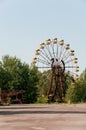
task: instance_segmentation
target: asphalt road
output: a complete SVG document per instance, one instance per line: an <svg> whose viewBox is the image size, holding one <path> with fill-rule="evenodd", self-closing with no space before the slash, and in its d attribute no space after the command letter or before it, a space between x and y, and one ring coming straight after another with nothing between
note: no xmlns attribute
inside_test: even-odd
<svg viewBox="0 0 86 130"><path fill-rule="evenodd" d="M64 104L33 104L35 105L30 104L26 105L21 104L19 105L1 106L0 107L0 130L86 130L86 104L70 104L72 105Z"/></svg>

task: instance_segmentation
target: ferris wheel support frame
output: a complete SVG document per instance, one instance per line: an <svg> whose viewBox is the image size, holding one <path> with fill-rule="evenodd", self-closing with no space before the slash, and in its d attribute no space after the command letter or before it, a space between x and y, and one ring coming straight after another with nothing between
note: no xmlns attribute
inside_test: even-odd
<svg viewBox="0 0 86 130"><path fill-rule="evenodd" d="M77 66L78 60L77 62L78 58L76 58L74 53L75 51L70 49L70 44L64 44L64 40L62 40L58 41L57 38L53 38L55 39L50 40L52 39L47 39L45 43L41 43L40 46L40 48L36 50L35 54L36 56L37 57L33 58L33 64L40 63L39 64L39 65L37 64L37 68L40 69L51 70L50 84L49 89L47 95L48 98L51 98L51 100L54 100L54 97L57 96L58 96L61 102L62 102L64 98L66 93L66 89L64 83L64 78L65 72L70 72L71 76L73 76L74 80L77 80L79 76L78 76L77 72L79 71L79 66ZM53 85L54 83L54 89L52 94Z"/></svg>

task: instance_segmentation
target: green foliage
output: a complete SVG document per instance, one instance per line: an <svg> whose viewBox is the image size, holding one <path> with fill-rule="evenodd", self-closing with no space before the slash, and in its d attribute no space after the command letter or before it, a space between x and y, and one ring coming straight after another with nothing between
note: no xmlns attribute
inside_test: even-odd
<svg viewBox="0 0 86 130"><path fill-rule="evenodd" d="M36 101L37 100L38 90L36 86L37 83L39 78L38 77L37 73L38 71L36 67L32 67L30 68L28 64L22 63L20 59L18 59L15 57L11 57L7 55L3 57L1 62L0 63L0 87L1 89L7 91L5 92L9 92L16 91L25 90L25 93L21 95L23 96L20 98L25 98L25 103L31 103ZM13 98L14 100L14 97L10 97Z"/></svg>
<svg viewBox="0 0 86 130"><path fill-rule="evenodd" d="M81 81L85 81L86 79L86 67L85 69L81 74L79 80Z"/></svg>
<svg viewBox="0 0 86 130"><path fill-rule="evenodd" d="M72 103L77 102L76 93L76 88L75 84L73 84L75 85L71 84L68 89L66 95L66 100L68 103Z"/></svg>
<svg viewBox="0 0 86 130"><path fill-rule="evenodd" d="M64 75L64 81L63 81L66 92L67 90L71 84L74 80L70 73L68 72L67 71Z"/></svg>
<svg viewBox="0 0 86 130"><path fill-rule="evenodd" d="M48 90L50 86L50 71L44 71L44 72L39 74L39 83L38 81L37 85L40 95L44 95L46 98Z"/></svg>
<svg viewBox="0 0 86 130"><path fill-rule="evenodd" d="M33 103L37 101L38 91L37 85L36 87L38 81L39 81L38 73L39 75L39 73L36 67L34 66L30 68L29 73L29 77L28 84L29 82L27 89L27 93L28 101L29 103Z"/></svg>
<svg viewBox="0 0 86 130"><path fill-rule="evenodd" d="M15 57L10 57L9 55L5 55L7 56L2 57L2 61L0 63L0 88L8 93L13 92L11 91L16 91L25 90L25 93L20 96L20 95L17 97L25 99L24 103L33 103L37 101L39 103L46 103L48 102L47 95L50 85L51 77L51 72L50 70L42 72L39 72L37 68L38 67L32 66L27 65L29 64L23 63L22 63L20 59L18 59ZM77 82L73 83L73 77L71 77L70 73L65 73L63 82L64 82L65 89L67 93L66 94L66 101L72 103L82 102L86 102L86 68L81 75L79 79ZM11 100L10 97L7 101L7 103L9 103L16 97L11 97ZM58 100L58 94L56 97L56 100ZM53 83L52 83L55 88L54 81ZM53 90L54 89L53 87L52 92ZM43 96L38 96L41 95Z"/></svg>
<svg viewBox="0 0 86 130"><path fill-rule="evenodd" d="M9 96L6 101L3 102L3 105L9 105L11 102L11 98Z"/></svg>
<svg viewBox="0 0 86 130"><path fill-rule="evenodd" d="M80 76L80 79L74 84L72 84L70 85L66 95L66 98L67 102L74 103L82 102L86 102L86 68L84 72L83 70L83 72Z"/></svg>
<svg viewBox="0 0 86 130"><path fill-rule="evenodd" d="M43 95L41 96L39 96L37 100L37 103L48 103L48 98L47 98Z"/></svg>
<svg viewBox="0 0 86 130"><path fill-rule="evenodd" d="M40 73L40 79L37 85L39 92L40 95L44 95L44 97L47 97L48 92L50 87L51 77L51 73L53 73L49 70L47 71L42 72L44 73ZM66 92L69 86L73 81L73 78L71 77L69 72L64 74L64 78L63 82ZM53 79L52 86L53 86L51 92L52 94L53 92L53 91L55 88L55 83ZM58 98L58 94L55 98L55 100L60 100L56 98ZM60 87L59 90L60 92Z"/></svg>

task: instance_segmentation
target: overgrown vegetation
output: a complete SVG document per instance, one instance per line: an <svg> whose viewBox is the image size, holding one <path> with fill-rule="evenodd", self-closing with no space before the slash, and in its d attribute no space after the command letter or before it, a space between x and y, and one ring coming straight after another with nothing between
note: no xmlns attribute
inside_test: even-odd
<svg viewBox="0 0 86 130"><path fill-rule="evenodd" d="M38 93L38 89L37 89L36 85L39 79L38 78L37 72L38 72L36 68L35 67L31 67L27 64L21 62L21 60L16 58L17 57L11 57L7 55L3 57L1 62L0 63L0 85L1 91L7 94L10 94L11 96L11 100L10 100L12 104L12 101L20 98L23 101L21 102L28 103L32 103L36 102ZM26 93L20 94L16 95L18 94L16 93L22 90L26 91L24 92Z"/></svg>
<svg viewBox="0 0 86 130"><path fill-rule="evenodd" d="M11 94L11 95L6 101L2 101L7 103L13 103L13 101L17 99L21 99L22 103L36 103L34 102L41 103L47 103L49 102L47 98L47 93L49 88L50 82L50 77L51 73L50 71L40 72L38 70L35 66L29 66L28 64L24 63L21 62L21 60L15 57L10 57L9 55L5 55L7 56L2 57L2 61L0 61L0 85L1 91L5 91L6 93ZM66 89L66 96L65 101L69 103L75 103L82 102L86 102L86 69L85 69L80 76L79 80L78 80L75 82L73 82L73 78L71 77L69 73L65 73L65 76L64 85ZM13 95L12 94L15 92L15 93L21 90L24 90L25 92L21 94L15 95L17 94ZM2 95L0 95L1 99L2 97ZM58 102L58 99L57 100Z"/></svg>
<svg viewBox="0 0 86 130"><path fill-rule="evenodd" d="M77 82L73 83L70 85L69 86L68 91L67 89L66 100L67 102L72 103L85 102L86 102L86 68L80 76L79 80Z"/></svg>

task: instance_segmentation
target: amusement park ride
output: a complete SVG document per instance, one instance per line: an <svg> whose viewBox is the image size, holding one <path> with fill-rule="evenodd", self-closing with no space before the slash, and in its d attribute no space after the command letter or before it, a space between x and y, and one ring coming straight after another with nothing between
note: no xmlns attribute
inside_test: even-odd
<svg viewBox="0 0 86 130"><path fill-rule="evenodd" d="M79 66L77 65L78 61L78 58L75 57L74 50L71 50L70 48L70 44L64 44L64 40L62 40L58 41L57 38L53 38L55 39L50 40L52 39L48 39L44 42L46 43L40 43L40 48L38 48L35 52L35 57L33 59L32 63L36 65L34 66L38 66L36 67L43 72L46 71L50 70L51 72L50 80L50 84L49 89L47 95L48 99L51 99L52 102L53 100L56 96L60 99L61 103L62 102L65 96L66 90L65 92L65 87L63 82L64 78L64 74L67 72L69 72L71 76L72 76L74 80L77 80L78 79L78 75L77 73L79 70Z"/></svg>
<svg viewBox="0 0 86 130"><path fill-rule="evenodd" d="M75 57L74 50L71 50L70 48L70 44L66 44L65 45L64 40L57 40L57 38L53 38L55 39L48 39L44 42L46 43L40 43L40 48L38 48L35 52L35 57L34 57L32 62L39 70L40 71L44 72L49 70L50 74L50 78L49 76L50 81L49 90L48 88L47 96L49 100L54 101L55 98L59 98L60 102L63 102L65 97L66 91L64 83L65 77L65 73L67 73L68 72L74 80L77 80L79 76L78 77L79 66L77 65L78 61L78 58ZM22 99L18 99L18 95L21 95L26 92L22 90L18 91L16 91L8 93L5 91L0 89L0 103L2 104L7 101L9 97L11 97L15 96L17 101L18 100L19 100L20 103L22 103Z"/></svg>
<svg viewBox="0 0 86 130"><path fill-rule="evenodd" d="M23 90L18 91L6 92L5 90L1 90L0 88L0 104L4 104L4 103L8 102L9 99L11 97L15 96L15 100L12 101L15 101L17 104L17 102L21 104L23 100L22 98L18 98L18 96L24 94L26 92ZM10 103L8 103L8 104L9 104Z"/></svg>

